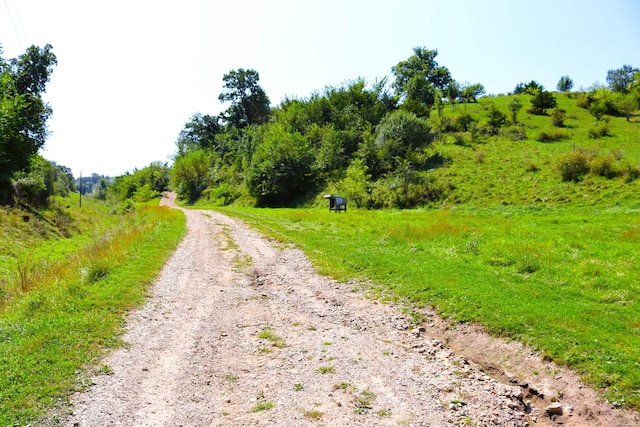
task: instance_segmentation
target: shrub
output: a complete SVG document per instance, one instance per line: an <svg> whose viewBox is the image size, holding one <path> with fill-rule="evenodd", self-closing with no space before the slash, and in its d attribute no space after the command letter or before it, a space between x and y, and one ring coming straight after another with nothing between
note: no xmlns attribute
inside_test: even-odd
<svg viewBox="0 0 640 427"><path fill-rule="evenodd" d="M591 156L582 150L579 150L562 155L558 160L558 168L562 180L566 182L572 181L577 182L581 180L590 170L590 164Z"/></svg>
<svg viewBox="0 0 640 427"><path fill-rule="evenodd" d="M487 113L487 124L489 129L489 133L494 134L492 135L498 134L500 128L505 125L507 121L507 117L504 113L499 110L492 104L490 108Z"/></svg>
<svg viewBox="0 0 640 427"><path fill-rule="evenodd" d="M600 126L594 127L589 129L588 134L589 138L596 139L603 137L610 136L611 134L608 125L605 124Z"/></svg>
<svg viewBox="0 0 640 427"><path fill-rule="evenodd" d="M564 127L564 122L567 116L566 111L566 110L559 108L555 108L552 113L551 118L552 116L552 120L553 126L558 127Z"/></svg>
<svg viewBox="0 0 640 427"><path fill-rule="evenodd" d="M544 91L540 91L531 98L531 106L528 111L532 114L539 115L546 115L546 110L552 108L556 107L557 103L555 98L550 92Z"/></svg>
<svg viewBox="0 0 640 427"><path fill-rule="evenodd" d="M48 197L48 195L44 180L42 177L34 176L27 176L29 177L20 178L14 181L13 182L13 188L17 199L25 203L33 206L37 205L41 205L45 203Z"/></svg>
<svg viewBox="0 0 640 427"><path fill-rule="evenodd" d="M622 173L624 174L625 178L625 183L628 183L640 178L640 168L639 168L628 163L626 163L623 168Z"/></svg>
<svg viewBox="0 0 640 427"><path fill-rule="evenodd" d="M606 156L597 156L590 160L590 170L592 174L600 176L611 179L618 175L617 171L614 164L616 159L611 155Z"/></svg>
<svg viewBox="0 0 640 427"><path fill-rule="evenodd" d="M568 134L561 130L542 130L538 135L537 140L540 142L549 142L558 141L563 139L568 138Z"/></svg>
<svg viewBox="0 0 640 427"><path fill-rule="evenodd" d="M455 117L454 120L455 127L460 131L471 131L472 127L478 120L472 115L463 111L460 115Z"/></svg>

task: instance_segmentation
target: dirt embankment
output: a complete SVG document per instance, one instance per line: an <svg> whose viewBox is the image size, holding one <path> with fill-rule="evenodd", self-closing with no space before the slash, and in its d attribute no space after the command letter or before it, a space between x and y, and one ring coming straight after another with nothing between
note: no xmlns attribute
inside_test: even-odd
<svg viewBox="0 0 640 427"><path fill-rule="evenodd" d="M357 426L444 426L459 425L542 426L562 424L572 426L640 425L638 413L615 410L578 382L574 374L544 361L520 345L493 339L472 326L452 328L432 313L426 312L427 322L416 326L404 308L380 303L366 297L366 286L355 283L340 283L316 274L302 252L270 242L237 220L213 212L187 210L188 233L154 284L147 304L128 318L125 348L115 351L103 362L105 374L95 377L95 384L74 397L74 413L66 422L71 426ZM162 202L175 207L173 194L168 196Z"/></svg>

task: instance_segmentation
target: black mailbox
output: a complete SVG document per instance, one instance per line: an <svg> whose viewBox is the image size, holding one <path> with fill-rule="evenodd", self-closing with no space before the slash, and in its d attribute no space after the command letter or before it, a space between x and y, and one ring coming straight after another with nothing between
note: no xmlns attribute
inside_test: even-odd
<svg viewBox="0 0 640 427"><path fill-rule="evenodd" d="M340 211L345 211L346 213L347 207L347 198L339 196L333 195L326 195L322 198L329 199L329 211L339 212Z"/></svg>

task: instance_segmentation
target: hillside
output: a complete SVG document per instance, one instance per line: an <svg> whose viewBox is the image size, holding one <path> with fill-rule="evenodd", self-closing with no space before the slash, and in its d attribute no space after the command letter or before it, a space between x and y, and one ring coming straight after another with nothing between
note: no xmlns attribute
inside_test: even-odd
<svg viewBox="0 0 640 427"><path fill-rule="evenodd" d="M555 94L559 108L566 110L565 127L554 127L550 116L529 114L522 110L518 116L519 125L505 128L497 135L479 135L474 143L470 133L447 133L426 150L443 159L441 166L426 172L427 177L447 189L441 200L431 204L463 204L471 206L521 205L555 206L559 205L640 207L637 195L640 188L637 178L640 164L640 119L634 117L627 121L621 117L611 117L598 126L609 128L609 135L596 138L588 136L597 127L593 116L585 109L577 105L576 95ZM463 113L482 117L494 105L499 111L508 112L507 104L517 96L501 96L493 98L481 98L478 103L457 106L455 112L448 111L443 114L446 119L455 122ZM564 181L559 167L567 161L565 155L583 152L591 170L576 181ZM556 141L539 141L545 135L559 135ZM526 110L532 96L520 95Z"/></svg>

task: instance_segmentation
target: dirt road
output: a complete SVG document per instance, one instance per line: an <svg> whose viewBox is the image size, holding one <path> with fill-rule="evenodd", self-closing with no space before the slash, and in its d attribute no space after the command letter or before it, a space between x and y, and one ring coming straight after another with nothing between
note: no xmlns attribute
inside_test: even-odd
<svg viewBox="0 0 640 427"><path fill-rule="evenodd" d="M354 283L340 283L317 275L301 252L267 240L237 220L209 211L186 210L188 233L155 282L146 306L130 315L124 339L129 345L104 359L104 373L94 378L95 384L74 397L74 413L66 422L71 426L345 426L556 425L612 425L610 421L637 422L616 413L601 402L585 400L584 388L574 383L563 394L543 388L556 387L559 380L538 378L544 386L534 386L518 368L517 355L525 351L520 347L495 348L496 343L478 331L461 329L447 333L444 323L431 314L425 325L411 325L411 317L402 308L367 299L365 286ZM453 351L446 341L460 346L477 335L467 346L486 351L513 351L507 358L512 366L497 363L503 358L493 357L478 364ZM522 363L538 363L529 351L521 359ZM549 414L544 409L553 403L563 414ZM570 376L558 369L551 378ZM175 206L171 194L161 203ZM570 401L582 389L581 401Z"/></svg>

